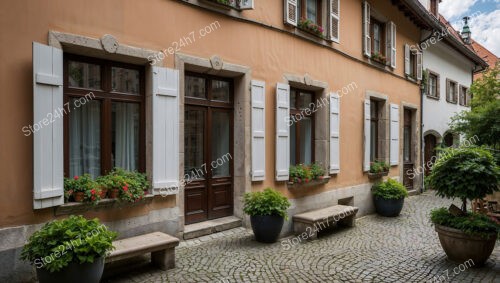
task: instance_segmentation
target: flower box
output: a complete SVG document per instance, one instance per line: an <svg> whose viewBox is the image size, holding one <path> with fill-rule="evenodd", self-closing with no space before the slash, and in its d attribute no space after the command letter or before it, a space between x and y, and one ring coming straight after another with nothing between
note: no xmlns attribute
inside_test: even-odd
<svg viewBox="0 0 500 283"><path fill-rule="evenodd" d="M92 210L97 210L105 208L130 207L138 205L148 204L152 203L154 196L150 194L144 196L141 201L133 202L120 201L117 199L103 199L98 201L95 205L91 203L77 202L69 202L59 206L55 208L55 216L75 214L80 214Z"/></svg>
<svg viewBox="0 0 500 283"><path fill-rule="evenodd" d="M228 10L233 9L238 9L237 5L235 0L202 0L203 2L215 7L224 9Z"/></svg>
<svg viewBox="0 0 500 283"><path fill-rule="evenodd" d="M385 171L376 173L370 172L368 172L368 178L372 180L374 179L378 179L384 176L387 176L389 172L390 171Z"/></svg>
<svg viewBox="0 0 500 283"><path fill-rule="evenodd" d="M330 176L323 176L318 179L309 181L310 182L299 182L301 183L289 181L286 186L290 189L301 188L307 188L322 185L328 183L330 179Z"/></svg>

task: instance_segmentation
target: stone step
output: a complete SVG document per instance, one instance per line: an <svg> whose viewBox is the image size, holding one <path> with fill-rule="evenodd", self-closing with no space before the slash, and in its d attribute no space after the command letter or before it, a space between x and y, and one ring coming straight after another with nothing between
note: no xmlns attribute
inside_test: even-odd
<svg viewBox="0 0 500 283"><path fill-rule="evenodd" d="M183 238L185 240L196 238L231 229L243 226L242 225L242 220L234 216L222 217L224 218L215 219L193 224L185 225L184 229Z"/></svg>

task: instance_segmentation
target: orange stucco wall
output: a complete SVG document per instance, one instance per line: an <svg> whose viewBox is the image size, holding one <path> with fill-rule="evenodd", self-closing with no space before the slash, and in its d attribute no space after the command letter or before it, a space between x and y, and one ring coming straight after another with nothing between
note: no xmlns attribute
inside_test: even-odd
<svg viewBox="0 0 500 283"><path fill-rule="evenodd" d="M267 86L266 101L266 163L268 171L264 182L254 184L253 189L261 189L268 186L276 187L291 197L299 197L332 189L369 182L362 170L363 128L363 102L366 89L389 95L389 104L407 102L420 106L419 86L404 79L403 45L417 43L421 32L389 1L375 0L371 5L397 24L397 67L393 75L381 71L364 63L362 52L361 0L341 0L341 17L340 44L332 43L332 47L346 54L345 55L291 35L262 25L234 20L229 17L174 0L137 1L133 0L97 0L77 1L57 0L45 1L20 0L0 2L0 40L0 78L2 88L0 92L0 212L0 227L43 222L53 217L52 209L37 211L32 210L33 164L33 138L24 136L20 128L33 123L32 72L32 59L31 42L35 41L47 44L47 33L51 30L98 38L105 34L113 34L120 43L155 50L160 50L170 47L173 42L218 20L221 27L201 39L196 36L196 42L181 48L181 52L207 58L215 54L220 56L224 61L251 67L253 79L264 80ZM284 73L301 75L308 74L315 80L327 82L331 91L335 91L353 82L358 86L356 90L342 97L340 102L341 108L341 173L333 178L327 186L290 194L284 184L274 182L275 88L277 82L283 82ZM241 12L241 16L286 31L295 30L283 24L283 1L255 0L255 10ZM110 211L88 214L108 220L121 219L146 213L150 210L175 206L175 198L155 200L153 205L118 211ZM163 61L163 65L174 68L173 55ZM391 175L399 176L401 168L392 166Z"/></svg>

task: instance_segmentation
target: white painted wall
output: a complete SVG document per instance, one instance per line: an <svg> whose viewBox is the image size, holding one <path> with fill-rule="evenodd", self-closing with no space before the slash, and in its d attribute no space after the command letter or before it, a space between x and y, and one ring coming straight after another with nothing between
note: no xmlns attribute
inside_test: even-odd
<svg viewBox="0 0 500 283"><path fill-rule="evenodd" d="M473 63L442 41L428 47L423 53L424 63L423 61L424 70L430 69L440 75L440 100L429 98L424 94L423 103L423 129L424 135L428 130L433 130L439 133L442 139L444 133L449 129L450 118L456 113L470 108L458 104L453 104L446 101L446 79L448 78L455 81L459 84L469 88L472 83L472 75Z"/></svg>

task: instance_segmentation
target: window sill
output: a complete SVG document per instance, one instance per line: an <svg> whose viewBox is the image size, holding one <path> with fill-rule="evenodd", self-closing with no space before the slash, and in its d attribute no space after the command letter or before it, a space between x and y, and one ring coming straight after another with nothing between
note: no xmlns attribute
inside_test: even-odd
<svg viewBox="0 0 500 283"><path fill-rule="evenodd" d="M427 98L439 101L440 99L439 95L438 97L427 95L426 96Z"/></svg>
<svg viewBox="0 0 500 283"><path fill-rule="evenodd" d="M289 181L287 184L288 189L305 188L313 187L315 186L319 186L328 183L330 179L330 176L323 176L322 178L315 180L305 183L296 183Z"/></svg>
<svg viewBox="0 0 500 283"><path fill-rule="evenodd" d="M387 71L392 72L392 68L390 68L385 62L385 64L381 62L371 58L367 56L365 57L367 58L369 63L374 66Z"/></svg>
<svg viewBox="0 0 500 283"><path fill-rule="evenodd" d="M455 105L459 103L457 101L453 102L453 101L446 100L446 102L451 104L455 104Z"/></svg>
<svg viewBox="0 0 500 283"><path fill-rule="evenodd" d="M418 81L417 78L410 75L406 75L406 79L415 83L419 82Z"/></svg>
<svg viewBox="0 0 500 283"><path fill-rule="evenodd" d="M368 172L368 178L371 180L379 179L384 176L387 176L389 172L390 171L383 171L385 172L374 173Z"/></svg>
<svg viewBox="0 0 500 283"><path fill-rule="evenodd" d="M305 29L298 27L296 27L296 34L309 39L316 41L316 42L324 45L328 44L328 42L326 38L324 36L320 36Z"/></svg>
<svg viewBox="0 0 500 283"><path fill-rule="evenodd" d="M148 204L152 203L154 196L150 194L144 196L142 200L135 202L131 203L131 202L120 201L117 199L105 199L101 200L95 205L89 203L77 202L69 202L59 206L55 208L54 212L55 216L75 214L83 213L83 212L102 209L107 208L111 208L130 207Z"/></svg>
<svg viewBox="0 0 500 283"><path fill-rule="evenodd" d="M206 3L206 4L211 6L214 7L229 11L229 10L233 9L236 10L240 11L239 10L237 7L226 4L220 3L215 0L200 0L200 2Z"/></svg>

